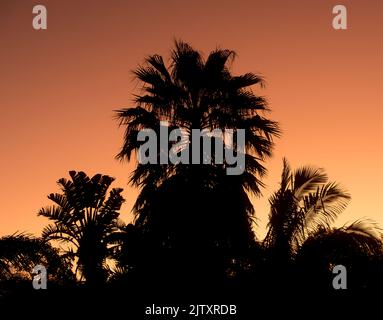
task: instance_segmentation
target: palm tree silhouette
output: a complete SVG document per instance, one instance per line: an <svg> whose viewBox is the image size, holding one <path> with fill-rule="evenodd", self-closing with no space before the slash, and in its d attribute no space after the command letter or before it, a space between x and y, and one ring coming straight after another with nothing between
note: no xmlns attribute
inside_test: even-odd
<svg viewBox="0 0 383 320"><path fill-rule="evenodd" d="M269 199L271 209L269 214L268 231L263 243L270 253L277 265L286 266L292 259L297 251L309 236L322 228L328 228L335 219L345 208L350 199L350 195L345 191L336 183L332 182L328 182L328 178L323 169L306 166L300 168L294 171L292 171L287 160L283 158L283 168L280 187Z"/></svg>
<svg viewBox="0 0 383 320"><path fill-rule="evenodd" d="M261 77L252 73L235 76L230 72L230 65L236 55L233 51L224 49L213 50L205 60L200 53L184 42L176 41L171 56L170 66L166 66L162 57L158 55L149 56L146 60L146 65L140 67L134 72L137 79L143 83L143 93L135 97L136 107L117 110L117 116L125 130L124 144L117 158L130 160L142 143L137 141L137 135L140 130L151 128L159 133L164 120L169 129L179 128L190 135L191 129L234 129L246 129L246 162L244 174L237 176L227 176L224 171L228 163L204 165L166 164L138 164L130 179L131 184L141 189L133 210L136 215L135 225L150 236L161 247L181 249L177 257L183 256L181 252L190 257L204 248L234 248L239 243L246 243L238 238L248 239L245 248L253 239L251 225L254 218L254 211L249 199L249 193L260 195L261 179L267 170L261 163L272 154L273 138L279 135L278 124L266 118L263 113L268 110L265 99L254 94L250 86L264 83ZM198 253L195 260L205 261L206 266L208 253L203 259ZM158 154L170 151L158 148Z"/></svg>
<svg viewBox="0 0 383 320"><path fill-rule="evenodd" d="M62 190L62 194L52 193L47 197L56 204L41 209L38 214L55 222L43 228L42 237L48 241L57 240L67 245L65 250L67 255L78 259L77 264L88 285L95 286L104 283L107 277L106 259L113 256L114 249L118 244L116 236L120 231L122 224L118 219L121 206L124 200L121 194L122 189L114 188L107 194L109 188L114 179L106 175L97 174L90 178L83 172L69 171L71 181L64 178L57 181Z"/></svg>
<svg viewBox="0 0 383 320"><path fill-rule="evenodd" d="M30 235L21 233L17 233L9 236L0 237L0 280L8 280L19 277L20 278L25 278L30 280L32 277L32 271L35 266L39 264L44 266L49 269L50 281L56 281L57 282L74 280L73 275L70 269L71 263L64 257L60 256L58 250L54 248L48 243L42 239L34 237Z"/></svg>
<svg viewBox="0 0 383 320"><path fill-rule="evenodd" d="M312 280L312 285L317 288L331 288L332 269L336 265L344 265L347 269L349 283L348 287L353 289L370 288L380 288L383 283L382 276L383 246L381 233L381 229L373 222L368 220L358 220L340 228L321 227L314 233L307 238L298 251L295 259L298 270L304 275L311 275Z"/></svg>
<svg viewBox="0 0 383 320"><path fill-rule="evenodd" d="M344 191L337 183L328 182L328 178L323 169L306 166L292 171L287 160L283 158L283 169L280 187L269 199L271 208L269 216L268 231L263 242L267 262L266 266L273 276L276 285L280 287L314 289L332 289L332 269L335 265L344 264L352 274L353 288L368 286L376 288L377 279L381 278L381 272L383 247L380 229L375 224L360 220L336 229L330 225L346 207L351 197L348 192ZM310 279L310 287L308 287L307 279Z"/></svg>

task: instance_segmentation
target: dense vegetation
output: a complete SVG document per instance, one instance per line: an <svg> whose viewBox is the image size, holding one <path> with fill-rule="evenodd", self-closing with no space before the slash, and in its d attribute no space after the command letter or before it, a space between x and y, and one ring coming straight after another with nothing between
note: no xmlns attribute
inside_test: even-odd
<svg viewBox="0 0 383 320"><path fill-rule="evenodd" d="M143 85L140 95L135 97L136 107L118 110L116 115L125 130L124 143L117 158L130 161L142 143L137 141L137 133L143 129L160 130L164 120L170 128L181 128L187 132L192 129L241 128L246 130L245 171L239 176L225 175L226 163L205 165L160 164L137 164L130 177L130 183L141 190L133 207L134 223L126 225L119 217L123 202L122 189L111 188L114 178L100 174L90 177L83 172L69 171L70 179L63 178L58 181L61 191L47 196L53 205L41 209L37 215L50 219L51 223L44 228L40 237L23 234L15 234L0 238L0 289L3 297L7 298L19 292L31 292L32 268L37 264L47 266L50 290L100 290L135 291L141 288L152 291L170 291L201 287L205 290L219 286L240 286L259 291L276 290L282 291L293 290L332 291L333 267L342 264L348 269L348 289L355 291L382 288L383 252L382 236L378 226L369 220L359 220L339 228L332 227L334 221L344 210L352 196L337 183L330 181L323 169L305 166L293 170L286 159L283 164L280 186L269 199L270 209L267 233L265 239L256 239L254 232L255 210L250 200L254 196L261 196L263 187L262 179L267 171L265 165L273 150L273 139L280 136L279 124L265 117L269 109L265 99L255 94L250 87L263 84L262 78L252 73L235 76L231 73L230 65L235 56L234 51L217 49L206 58L184 42L176 42L168 67L160 55L148 56L145 66L140 66L134 73Z"/></svg>

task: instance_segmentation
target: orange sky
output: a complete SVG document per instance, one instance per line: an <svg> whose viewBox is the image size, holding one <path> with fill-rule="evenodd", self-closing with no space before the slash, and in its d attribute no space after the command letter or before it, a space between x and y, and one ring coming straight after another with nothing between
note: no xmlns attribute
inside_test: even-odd
<svg viewBox="0 0 383 320"><path fill-rule="evenodd" d="M332 7L339 2L326 0L308 1L149 0L143 1L57 1L1 0L0 9L0 151L0 236L22 230L39 234L47 220L36 216L39 207L50 204L45 195L58 190L55 182L73 169L93 174L99 172L118 177L114 185L124 187L127 200L122 216L126 221L137 191L125 186L133 165L120 163L113 159L122 143L122 132L112 118L114 109L132 105L132 94L137 88L130 71L148 54L159 53L167 57L175 38L181 38L206 53L218 46L234 49L239 55L234 65L235 73L258 72L265 76L269 86L258 93L267 96L273 110L271 117L281 123L284 134L277 142L274 157L267 164L269 174L263 198L254 201L260 223L258 234L263 235L268 211L267 196L277 187L283 156L287 157L293 166L312 164L324 167L332 179L342 183L352 193L353 201L337 224L361 217L370 217L383 224L381 198L383 187L382 112L383 39L382 35L383 1L341 1L348 9L349 30L337 31L331 28ZM37 4L45 4L48 11L48 31L32 30L32 7Z"/></svg>

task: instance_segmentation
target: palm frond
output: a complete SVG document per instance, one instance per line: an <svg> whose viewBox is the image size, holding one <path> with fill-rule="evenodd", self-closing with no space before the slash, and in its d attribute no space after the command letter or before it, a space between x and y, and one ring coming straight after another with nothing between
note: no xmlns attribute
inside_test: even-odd
<svg viewBox="0 0 383 320"><path fill-rule="evenodd" d="M316 191L318 184L322 184L327 182L328 178L327 174L326 174L322 168L316 168L308 166L304 166L294 171L293 176L293 186L292 186L294 193L295 197L299 200L303 198L306 193Z"/></svg>
<svg viewBox="0 0 383 320"><path fill-rule="evenodd" d="M319 226L329 227L335 220L346 208L351 198L350 194L344 190L336 183L332 182L318 187L316 192L310 193L303 198L303 207L305 214L306 228L309 230L315 230Z"/></svg>

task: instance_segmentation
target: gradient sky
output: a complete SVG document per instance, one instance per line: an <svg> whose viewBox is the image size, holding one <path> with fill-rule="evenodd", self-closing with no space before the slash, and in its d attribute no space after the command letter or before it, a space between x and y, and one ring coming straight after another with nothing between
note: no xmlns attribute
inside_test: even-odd
<svg viewBox="0 0 383 320"><path fill-rule="evenodd" d="M254 200L259 221L258 235L263 235L268 212L267 197L278 185L283 155L289 159L293 167L308 164L324 167L332 180L342 183L352 194L352 202L340 218L337 224L363 217L370 217L383 225L381 198L383 175L382 79L383 71L383 1L341 1L348 9L349 29L337 31L332 28L332 8L339 2L326 0L308 1L148 0L142 1L0 0L0 151L0 236L22 230L39 234L47 219L35 216L40 207L50 204L46 197L49 193L58 191L56 180L67 175L69 170L83 170L91 175L99 172L117 177L114 187L124 187L127 202L123 208L122 218L127 221L131 218L130 209L138 192L126 185L133 164L122 164L114 159L122 143L122 131L113 119L113 110L132 105L132 95L139 87L130 72L149 54L158 53L167 57L175 38L184 39L206 54L217 46L236 50L238 56L234 64L234 73L254 72L262 74L267 80L267 88L256 92L267 97L273 112L269 117L280 122L284 136L277 141L274 157L266 163L269 171L263 198ZM43 3L48 9L48 31L35 31L32 27L32 7Z"/></svg>

